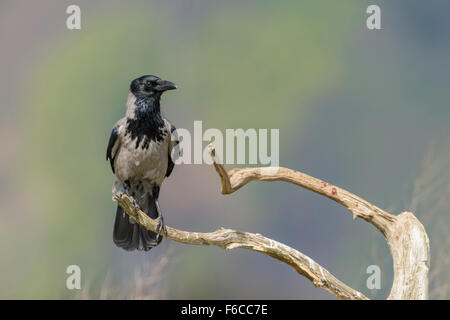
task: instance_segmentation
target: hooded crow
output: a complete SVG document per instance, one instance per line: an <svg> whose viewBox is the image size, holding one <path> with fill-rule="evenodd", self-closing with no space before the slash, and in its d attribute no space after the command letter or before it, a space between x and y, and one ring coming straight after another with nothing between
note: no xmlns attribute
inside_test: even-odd
<svg viewBox="0 0 450 320"><path fill-rule="evenodd" d="M152 75L146 75L131 81L126 107L126 115L116 123L112 131L107 148L106 159L110 161L112 170L116 177L113 187L113 193L119 193L124 192L134 199L133 204L138 207L150 217L158 220L158 233L152 232L140 226L119 206L117 208L112 239L117 246L129 251L134 250L142 250L147 251L159 244L162 239L160 234L164 227L163 219L158 201L159 192L164 179L170 175L174 166L171 156L172 148L178 143L172 138L175 128L162 114L160 108L160 97L166 91L178 88L175 84Z"/></svg>

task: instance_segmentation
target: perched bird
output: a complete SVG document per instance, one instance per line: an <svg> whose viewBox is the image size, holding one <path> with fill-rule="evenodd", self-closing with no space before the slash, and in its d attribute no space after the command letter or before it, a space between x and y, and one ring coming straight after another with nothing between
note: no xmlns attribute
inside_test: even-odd
<svg viewBox="0 0 450 320"><path fill-rule="evenodd" d="M160 108L160 97L166 91L178 88L175 84L152 75L146 75L131 81L126 107L126 116L117 122L112 131L107 148L106 159L110 161L112 170L116 177L113 187L113 193L119 193L124 192L134 199L133 205L137 206L150 217L158 220L158 233L152 232L140 226L119 206L117 208L113 233L113 240L116 245L126 250L142 250L147 251L159 244L162 239L160 235L165 226L158 201L160 188L165 178L171 174L174 166L171 156L172 149L178 142L171 138L175 128L162 114Z"/></svg>

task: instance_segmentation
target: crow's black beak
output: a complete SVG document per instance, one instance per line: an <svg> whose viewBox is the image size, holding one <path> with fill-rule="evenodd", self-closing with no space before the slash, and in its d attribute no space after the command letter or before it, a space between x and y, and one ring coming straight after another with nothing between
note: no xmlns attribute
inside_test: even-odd
<svg viewBox="0 0 450 320"><path fill-rule="evenodd" d="M177 85L169 81L163 80L159 80L155 83L157 83L157 86L154 88L158 91L163 91L177 89Z"/></svg>

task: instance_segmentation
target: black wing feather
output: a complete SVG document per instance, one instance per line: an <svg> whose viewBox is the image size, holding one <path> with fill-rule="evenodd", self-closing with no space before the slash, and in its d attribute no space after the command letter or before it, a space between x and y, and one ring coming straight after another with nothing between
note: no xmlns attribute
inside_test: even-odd
<svg viewBox="0 0 450 320"><path fill-rule="evenodd" d="M174 162L173 162L171 154L172 151L169 147L168 161L168 165L166 173L166 177L169 177L173 170L174 166ZM172 125L171 126L171 135L176 129L176 127ZM175 145L176 145L180 142L178 141L176 141L174 144Z"/></svg>
<svg viewBox="0 0 450 320"><path fill-rule="evenodd" d="M117 125L116 127L114 127L111 133L107 149L106 156L106 160L110 159L110 162L113 173L115 173L114 164L114 157L112 154L112 150L115 143L118 137L119 130Z"/></svg>

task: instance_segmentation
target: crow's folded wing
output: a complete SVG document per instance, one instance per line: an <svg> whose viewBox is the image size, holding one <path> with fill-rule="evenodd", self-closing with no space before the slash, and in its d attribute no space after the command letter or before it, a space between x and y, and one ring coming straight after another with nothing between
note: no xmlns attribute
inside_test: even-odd
<svg viewBox="0 0 450 320"><path fill-rule="evenodd" d="M110 162L113 173L115 173L114 162L115 157L119 148L120 144L119 132L120 128L120 123L118 122L113 129L111 133L107 148L106 156L106 160L109 160Z"/></svg>
<svg viewBox="0 0 450 320"><path fill-rule="evenodd" d="M169 123L170 125L170 135L171 139L169 143L169 144L168 165L166 173L166 177L169 177L173 170L175 164L172 158L172 156L177 157L178 157L178 153L177 155L178 150L179 149L175 147L179 144L178 138L176 134L176 127Z"/></svg>

